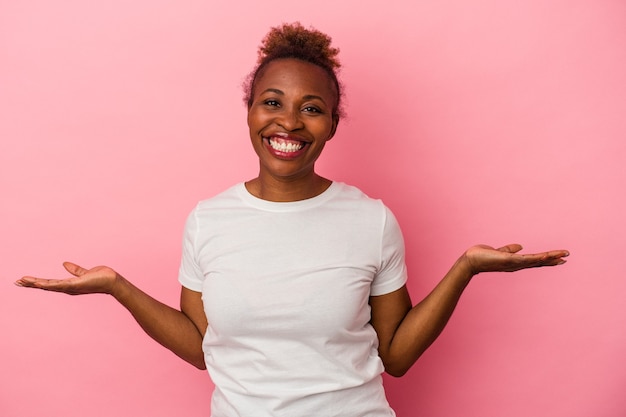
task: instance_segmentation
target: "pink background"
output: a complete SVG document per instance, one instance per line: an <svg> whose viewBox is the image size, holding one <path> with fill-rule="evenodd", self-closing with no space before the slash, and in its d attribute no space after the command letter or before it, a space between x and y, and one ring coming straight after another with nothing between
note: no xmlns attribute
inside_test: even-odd
<svg viewBox="0 0 626 417"><path fill-rule="evenodd" d="M183 223L195 202L256 174L257 163L248 141L240 84L254 63L259 42L271 25L298 20L330 33L341 50L348 115L317 166L323 175L356 185L387 203L399 218L407 243L411 293L415 302L427 294L461 252L474 243L505 244L518 240L530 251L567 247L573 254L564 268L479 276L471 284L444 334L403 379L385 378L389 399L399 416L617 417L626 415L626 324L624 275L626 156L626 3L620 0L498 0L384 3L357 0L304 2L102 1L0 1L0 226L2 245L0 415L7 417L62 416L209 416L210 379L147 338L126 311L106 296L71 297L16 288L11 283L24 274L64 278L61 262L68 259L86 266L109 264L155 297L175 306L178 302L177 274Z"/></svg>

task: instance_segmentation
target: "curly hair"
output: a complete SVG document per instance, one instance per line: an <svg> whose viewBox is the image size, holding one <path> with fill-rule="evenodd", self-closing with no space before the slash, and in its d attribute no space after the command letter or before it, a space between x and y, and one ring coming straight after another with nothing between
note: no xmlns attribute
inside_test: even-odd
<svg viewBox="0 0 626 417"><path fill-rule="evenodd" d="M337 94L337 102L333 110L333 115L337 120L344 115L342 107L342 86L337 75L341 66L337 56L339 52L338 48L331 47L331 37L313 28L306 29L298 22L291 24L284 24L272 28L264 38L258 52L257 65L247 77L243 85L244 93L244 101L248 108L252 105L254 90L257 79L263 74L264 70L269 63L278 59L292 58L311 63L320 67L326 71L336 88Z"/></svg>

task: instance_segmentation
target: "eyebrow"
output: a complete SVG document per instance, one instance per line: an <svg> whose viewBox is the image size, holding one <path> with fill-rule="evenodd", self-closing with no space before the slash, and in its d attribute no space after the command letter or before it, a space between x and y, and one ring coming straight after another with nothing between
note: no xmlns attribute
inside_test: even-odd
<svg viewBox="0 0 626 417"><path fill-rule="evenodd" d="M261 94L265 94L263 93L271 92L284 96L285 94L283 91L275 88L269 88L260 93ZM306 95L302 97L305 100L319 99L322 103L326 104L324 99L320 96L314 95Z"/></svg>

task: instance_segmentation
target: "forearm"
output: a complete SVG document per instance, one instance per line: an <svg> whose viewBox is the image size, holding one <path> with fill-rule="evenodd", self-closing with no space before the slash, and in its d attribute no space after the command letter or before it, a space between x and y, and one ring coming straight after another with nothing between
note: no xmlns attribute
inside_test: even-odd
<svg viewBox="0 0 626 417"><path fill-rule="evenodd" d="M473 275L465 259L461 257L428 296L410 310L399 325L387 349L385 365L387 372L395 376L401 376L411 367L428 347L433 343L443 330L454 310L463 292Z"/></svg>
<svg viewBox="0 0 626 417"><path fill-rule="evenodd" d="M205 369L204 357L202 350L202 334L189 317L182 312L158 301L147 294L119 275L114 290L111 294L118 302L128 309L138 323L149 336L184 360L200 369Z"/></svg>

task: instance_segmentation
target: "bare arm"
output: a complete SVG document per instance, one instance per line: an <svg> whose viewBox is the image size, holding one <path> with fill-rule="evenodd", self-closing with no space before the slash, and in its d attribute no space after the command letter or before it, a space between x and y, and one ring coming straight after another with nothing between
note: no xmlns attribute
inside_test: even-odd
<svg viewBox="0 0 626 417"><path fill-rule="evenodd" d="M201 298L201 293L182 288L181 295L181 310L174 309L153 298L135 286L130 282L110 268L102 266L86 270L75 264L66 262L63 267L75 277L60 280L29 277L23 277L15 283L19 286L61 292L72 295L95 293L104 293L112 295L120 304L127 308L146 333L156 341L186 361L201 369L205 369L204 357L202 350L202 339L208 325Z"/></svg>
<svg viewBox="0 0 626 417"><path fill-rule="evenodd" d="M469 283L473 276L481 272L496 271L514 271L527 268L560 265L566 261L562 258L568 256L567 251L555 251L525 255L517 254L521 249L521 245L509 245L499 249L494 249L483 244L471 248L463 254L429 295L413 307L406 287L386 295L371 297L372 318L371 322L378 335L379 341L379 353L388 373L394 376L402 376L434 341L438 337L450 318L465 288Z"/></svg>

